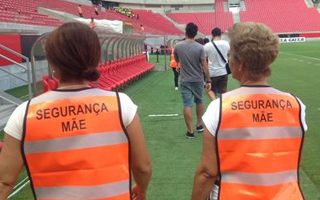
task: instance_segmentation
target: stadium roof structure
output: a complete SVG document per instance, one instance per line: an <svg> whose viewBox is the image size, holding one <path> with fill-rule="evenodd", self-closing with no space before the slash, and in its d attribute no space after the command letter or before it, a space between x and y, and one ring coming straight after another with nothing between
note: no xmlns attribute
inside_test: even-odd
<svg viewBox="0 0 320 200"><path fill-rule="evenodd" d="M136 4L153 5L189 5L214 4L215 2L215 0L195 0L197 1L191 0L113 0L112 2L122 3L131 4Z"/></svg>

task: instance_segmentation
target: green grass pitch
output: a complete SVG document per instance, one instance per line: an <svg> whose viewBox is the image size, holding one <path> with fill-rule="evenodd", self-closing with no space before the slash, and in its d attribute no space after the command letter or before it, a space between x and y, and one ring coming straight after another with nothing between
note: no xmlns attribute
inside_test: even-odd
<svg viewBox="0 0 320 200"><path fill-rule="evenodd" d="M141 118L142 123L149 150L151 155L153 167L153 174L148 193L148 199L153 200L181 200L190 199L193 181L194 172L199 161L202 145L202 136L198 135L194 140L189 140L185 139L184 134L186 130L182 114L182 104L180 93L174 90L173 81L173 74L170 68L166 71L163 71L163 60L161 57L156 70L123 90L127 94L128 94L139 107L138 111ZM269 82L273 86L281 90L287 91L296 95L304 102L307 107L307 117L308 131L306 135L304 146L300 173L301 177L301 183L305 196L307 200L320 200L320 133L319 129L320 119L320 80L320 56L319 52L320 48L320 42L305 42L307 43L285 44L281 45L279 56L272 66L272 75ZM29 185L11 199L20 200L32 199L31 191ZM175 114L176 112L180 116L168 117L161 117L153 118L147 116L151 114ZM238 83L229 77L229 90L233 89L238 87ZM26 177L25 171L19 179ZM209 101L206 96L205 104L208 105ZM151 56L152 62L155 62L155 57Z"/></svg>

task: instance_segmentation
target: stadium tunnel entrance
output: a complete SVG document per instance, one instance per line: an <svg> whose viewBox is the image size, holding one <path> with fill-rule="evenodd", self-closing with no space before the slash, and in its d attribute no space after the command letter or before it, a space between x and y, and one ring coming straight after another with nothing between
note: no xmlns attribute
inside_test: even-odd
<svg viewBox="0 0 320 200"><path fill-rule="evenodd" d="M145 37L144 50L147 54L149 60L154 62L155 64L156 62L156 66L155 70L160 71L165 71L169 69L170 59L170 55L176 43L182 40L181 37L177 36L159 35L149 35Z"/></svg>

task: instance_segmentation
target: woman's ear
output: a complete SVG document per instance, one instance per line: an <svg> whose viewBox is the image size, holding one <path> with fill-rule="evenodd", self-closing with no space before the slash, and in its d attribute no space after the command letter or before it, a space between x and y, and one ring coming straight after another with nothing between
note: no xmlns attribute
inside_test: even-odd
<svg viewBox="0 0 320 200"><path fill-rule="evenodd" d="M60 74L58 69L52 65L51 64L49 68L51 73L52 78L60 79Z"/></svg>
<svg viewBox="0 0 320 200"><path fill-rule="evenodd" d="M243 72L244 67L244 63L240 62L238 64L238 68L236 69L240 72Z"/></svg>

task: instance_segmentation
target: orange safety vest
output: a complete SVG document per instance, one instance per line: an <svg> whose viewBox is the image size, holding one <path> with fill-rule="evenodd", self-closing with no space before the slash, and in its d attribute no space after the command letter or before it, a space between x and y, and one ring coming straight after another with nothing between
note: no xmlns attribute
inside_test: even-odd
<svg viewBox="0 0 320 200"><path fill-rule="evenodd" d="M220 122L216 137L220 181L219 194L219 200L230 200L234 199L249 200L300 200L304 198L299 185L298 175L300 156L303 142L304 132L300 116L301 111L300 104L296 98L289 94L282 92L271 87L242 87L238 89L222 95Z"/></svg>
<svg viewBox="0 0 320 200"><path fill-rule="evenodd" d="M170 61L170 67L175 69L176 68L178 67L178 64L175 59L174 54L174 49L171 50Z"/></svg>
<svg viewBox="0 0 320 200"><path fill-rule="evenodd" d="M28 105L25 120L25 124L24 133L22 141L22 149L25 162L29 175L35 199L90 199L113 200L126 200L131 199L131 184L129 162L129 149L128 138L122 123L118 93L111 92L93 88L75 92L61 91L50 91L31 100Z"/></svg>

